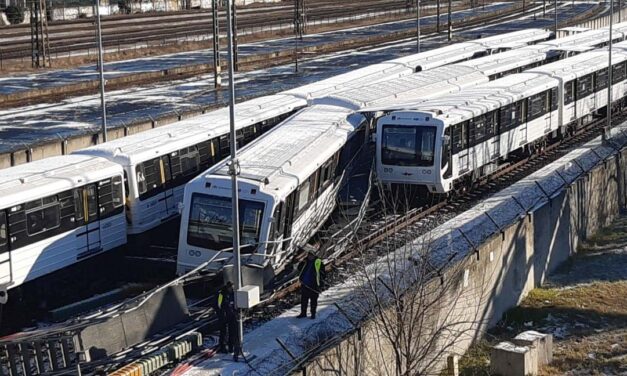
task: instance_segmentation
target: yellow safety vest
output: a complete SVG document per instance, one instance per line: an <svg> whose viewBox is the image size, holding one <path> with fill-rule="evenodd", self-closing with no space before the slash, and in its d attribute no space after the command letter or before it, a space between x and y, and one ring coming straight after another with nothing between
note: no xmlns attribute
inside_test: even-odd
<svg viewBox="0 0 627 376"><path fill-rule="evenodd" d="M223 294L220 292L218 296L218 308L222 308L221 307L223 300Z"/></svg>

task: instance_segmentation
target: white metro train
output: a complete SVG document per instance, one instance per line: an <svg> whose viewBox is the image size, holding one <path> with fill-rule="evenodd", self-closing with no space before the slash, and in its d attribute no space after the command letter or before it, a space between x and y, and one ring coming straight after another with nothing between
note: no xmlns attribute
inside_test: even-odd
<svg viewBox="0 0 627 376"><path fill-rule="evenodd" d="M224 157L228 148L227 133L228 111L221 109L195 118L182 120L173 124L148 130L65 156L42 160L4 170L0 179L0 255L0 288L12 289L28 281L78 262L83 259L126 243L126 234L141 234L176 216L185 183ZM530 29L448 46L362 68L278 94L255 99L238 104L236 125L241 146L253 140L306 105L308 101L334 92L427 70L455 62L495 53L514 46L523 46L546 39L550 35L544 30ZM106 181L110 178L115 192L115 209L113 215L105 200ZM68 217L71 201L65 194L75 190L74 207L75 215ZM49 225L43 227L36 219L37 214ZM63 180L63 191L56 189Z"/></svg>
<svg viewBox="0 0 627 376"><path fill-rule="evenodd" d="M75 152L76 154L100 156L119 164L124 168L127 198L128 233L132 235L141 234L179 215L178 205L182 202L184 185L192 178L224 158L229 153L228 136L228 109L224 108L192 119L186 119L170 125L149 130ZM262 97L237 104L236 111L237 138L240 147L255 139L298 110L306 106L307 102L336 91L359 87L372 82L377 82L411 74L416 71L424 71L455 62L503 50L502 43L512 40L516 46L544 40L551 34L546 31L538 29L528 29L476 41L456 44L366 67L298 88L274 95Z"/></svg>
<svg viewBox="0 0 627 376"><path fill-rule="evenodd" d="M244 264L265 271L266 281L275 273L280 271L294 254L295 248L306 243L329 216L336 205L336 195L345 171L360 148L364 145L366 122L365 116L337 106L314 105L299 112L241 151L238 156L240 171L239 180L240 232ZM184 273L213 257L218 252L232 246L231 183L226 160L188 183L185 189L185 202L181 220L177 273Z"/></svg>
<svg viewBox="0 0 627 376"><path fill-rule="evenodd" d="M531 150L551 137L557 137L583 122L593 114L605 110L607 105L608 67L608 51L590 52L513 75L451 95L409 106L402 110L391 112L377 120L377 175L385 183L421 186L433 193L447 193L493 171L511 153ZM612 93L613 103L623 100L626 93L627 61L627 41L616 44L612 57L613 88Z"/></svg>
<svg viewBox="0 0 627 376"><path fill-rule="evenodd" d="M76 155L54 157L2 170L0 177L0 286L4 289L10 289L33 279L60 269L92 256L125 244L127 239L124 205L123 169L118 165L102 158Z"/></svg>
<svg viewBox="0 0 627 376"><path fill-rule="evenodd" d="M327 195L335 185L322 193L312 192L317 211L311 212L298 207L312 183L307 182L316 176L301 175L324 167L324 160L315 159L316 151L326 157L327 149L334 151L352 149L349 139L364 141L363 137L349 137L343 132L324 134L327 145L316 142L314 137L303 143L293 135L314 136L311 132L318 132L322 129L333 129L355 118L346 117L354 111L373 112L372 107L394 106L400 101L426 101L431 98L457 92L461 89L487 83L489 79L564 57L571 47L578 53L587 42L593 48L606 43L607 33L595 30L595 38L585 35L575 36L557 47L540 45L525 47L521 58L516 50L459 64L448 65L412 75L359 86L311 100L312 106L296 114L242 151L243 156L240 192L242 209L241 235L243 240L245 253L244 263L256 270L263 270L266 277L280 271L293 254L294 247L303 244L328 217L334 205L335 197ZM231 247L230 224L231 219L230 182L225 162L190 182L186 187L178 250L177 273L184 273L215 256L217 252ZM364 117L357 128L352 124L351 133L368 130L369 118ZM230 251L211 267L217 270L230 262ZM336 178L345 171L341 169L336 171ZM306 131L302 124L307 124L311 131Z"/></svg>

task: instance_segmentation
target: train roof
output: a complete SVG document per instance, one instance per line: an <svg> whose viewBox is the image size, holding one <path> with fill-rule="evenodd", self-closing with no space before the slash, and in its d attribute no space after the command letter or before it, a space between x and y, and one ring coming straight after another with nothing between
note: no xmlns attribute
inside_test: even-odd
<svg viewBox="0 0 627 376"><path fill-rule="evenodd" d="M415 72L428 70L469 59L480 53L493 49L497 49L506 42L515 41L521 46L548 38L551 33L542 29L527 29L478 39L472 41L457 43L368 66L283 92L307 99L323 97L337 91L343 91L357 88L370 84L409 75Z"/></svg>
<svg viewBox="0 0 627 376"><path fill-rule="evenodd" d="M122 174L122 168L116 164L103 158L81 155L65 155L52 157L4 169L0 175L0 208L8 208L12 206L45 197L89 183L105 179L113 176Z"/></svg>
<svg viewBox="0 0 627 376"><path fill-rule="evenodd" d="M258 183L265 192L285 197L343 146L349 138L365 119L361 114L355 114L351 110L334 106L316 105L302 110L271 131L267 133L255 142L242 149L238 156L241 171L239 178ZM227 162L223 161L198 179L203 179L212 175L229 177Z"/></svg>
<svg viewBox="0 0 627 376"><path fill-rule="evenodd" d="M571 80L596 71L607 66L608 62L608 53L606 49L605 51L593 51L578 55L574 57L529 70L527 72L546 74L566 80ZM627 60L627 51L618 49L612 52L612 63L615 64ZM627 47L627 42L622 42L617 45Z"/></svg>
<svg viewBox="0 0 627 376"><path fill-rule="evenodd" d="M459 91L460 83L467 85L476 85L490 81L486 76L469 67L453 65L435 68L427 72L421 72L392 80L385 81L346 91L315 100L313 104L320 104L337 105L357 110L375 106L383 106L392 105L401 100L426 100L432 97Z"/></svg>
<svg viewBox="0 0 627 376"><path fill-rule="evenodd" d="M609 39L609 27L604 27L604 28L589 30L565 37L543 42L540 44L556 47L560 47L566 45L593 45L602 43ZM612 30L614 39L624 37L627 33L627 22L623 22L613 25Z"/></svg>
<svg viewBox="0 0 627 376"><path fill-rule="evenodd" d="M184 120L137 134L124 137L78 151L74 153L96 155L117 160L126 164L136 164L205 140L229 133L229 107L225 107L206 114ZM306 105L306 100L286 95L270 95L243 102L236 104L236 128L240 129L279 116L284 115Z"/></svg>
<svg viewBox="0 0 627 376"><path fill-rule="evenodd" d="M476 54L480 52L502 49L506 49L522 47L549 38L552 32L542 29L525 29L518 31L467 41L446 46L436 49L392 60L390 62L397 62L414 68L414 70L425 70L457 62L471 58Z"/></svg>
<svg viewBox="0 0 627 376"><path fill-rule="evenodd" d="M544 74L534 73L522 73L503 78L475 88L468 89L453 95L424 102L413 107L411 112L423 112L432 114L434 118L441 119L446 124L456 124L470 119L481 114L486 113L524 98L558 86L558 80ZM409 116L403 115L404 111L399 111L398 116Z"/></svg>

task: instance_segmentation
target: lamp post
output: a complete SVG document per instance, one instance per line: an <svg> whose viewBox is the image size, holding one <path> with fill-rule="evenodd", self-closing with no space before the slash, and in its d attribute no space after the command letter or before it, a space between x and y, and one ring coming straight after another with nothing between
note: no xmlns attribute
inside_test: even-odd
<svg viewBox="0 0 627 376"><path fill-rule="evenodd" d="M95 0L96 21L97 29L98 46L99 52L98 64L99 68L100 88L101 103L102 117L102 124L103 142L107 142L106 108L105 91L104 66L104 62L102 40L101 20L100 13L100 0Z"/></svg>
<svg viewBox="0 0 627 376"><path fill-rule="evenodd" d="M558 20L557 11L557 5L558 1L556 0L555 0L554 7L554 34L556 39L557 37Z"/></svg>
<svg viewBox="0 0 627 376"><path fill-rule="evenodd" d="M452 18L451 14L452 10L452 0L448 0L448 41L451 41L452 39Z"/></svg>
<svg viewBox="0 0 627 376"><path fill-rule="evenodd" d="M613 44L612 39L613 26L614 10L613 6L614 0L610 0L610 17L609 36L608 59L608 71L607 78L608 76L607 105L606 115L607 120L607 124L605 128L602 135L603 140L607 140L609 137L609 133L611 128L612 116L612 48Z"/></svg>
<svg viewBox="0 0 627 376"><path fill-rule="evenodd" d="M230 128L230 155L229 174L231 175L232 189L232 209L233 245L233 252L235 259L234 265L235 273L235 291L239 291L242 287L241 268L241 260L239 238L239 207L237 175L239 174L239 163L237 159L236 131L235 126L235 111L234 107L235 103L234 72L233 45L233 33L230 2L235 0L227 0L227 28L228 50L229 100ZM239 344L235 350L237 356L243 344L243 329L242 316L240 307L237 307L237 335Z"/></svg>
<svg viewBox="0 0 627 376"><path fill-rule="evenodd" d="M420 0L417 0L416 13L417 33L417 52L420 53L421 51L421 33L420 26L421 28L420 19Z"/></svg>

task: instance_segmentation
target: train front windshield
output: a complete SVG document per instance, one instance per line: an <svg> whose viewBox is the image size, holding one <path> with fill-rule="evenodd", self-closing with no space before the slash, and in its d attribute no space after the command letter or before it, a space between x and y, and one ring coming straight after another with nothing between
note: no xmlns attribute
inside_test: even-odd
<svg viewBox="0 0 627 376"><path fill-rule="evenodd" d="M435 136L437 128L433 126L412 126L384 125L382 130L381 149L382 163L385 165L410 166L433 166L434 162Z"/></svg>
<svg viewBox="0 0 627 376"><path fill-rule="evenodd" d="M219 250L232 247L232 211L231 198L203 194L193 193L188 224L187 242L191 245L214 250ZM264 208L264 204L260 202L239 199L240 228L241 253L253 253L255 246L243 247L245 245L257 245L259 241Z"/></svg>

